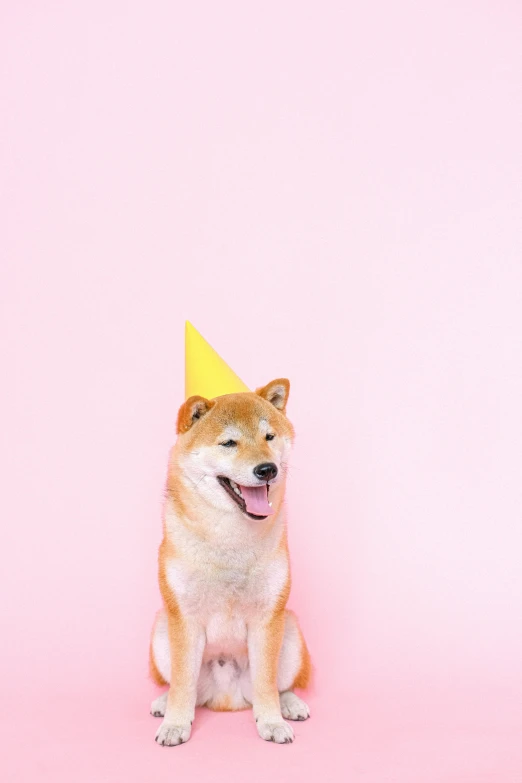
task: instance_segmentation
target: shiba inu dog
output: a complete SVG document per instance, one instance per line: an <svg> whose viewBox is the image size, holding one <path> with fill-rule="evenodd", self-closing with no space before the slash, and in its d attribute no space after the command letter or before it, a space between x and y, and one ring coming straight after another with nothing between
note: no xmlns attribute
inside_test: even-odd
<svg viewBox="0 0 522 783"><path fill-rule="evenodd" d="M278 743L292 743L295 734L286 720L306 720L310 715L308 707L292 690L306 687L310 677L310 656L295 615L285 608L291 586L284 506L285 479L294 430L285 414L290 382L280 378L251 393L227 394L210 400L197 396L190 397L180 408L177 423L178 438L170 453L163 521L163 538L159 552L159 583L164 605L155 618L150 647L150 671L157 685L170 684L169 690L152 702L151 713L164 718L155 736L160 745L178 745L189 739L196 706L204 705L215 710L238 710L252 707L260 738Z"/></svg>

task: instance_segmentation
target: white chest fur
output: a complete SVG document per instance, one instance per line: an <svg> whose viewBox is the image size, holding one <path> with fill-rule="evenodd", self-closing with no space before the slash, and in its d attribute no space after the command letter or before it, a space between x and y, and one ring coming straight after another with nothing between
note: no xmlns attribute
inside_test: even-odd
<svg viewBox="0 0 522 783"><path fill-rule="evenodd" d="M288 577L288 564L284 551L270 557L261 552L228 553L219 558L214 550L210 559L199 558L195 561L176 557L166 563L166 574L168 583L175 596L182 613L193 618L204 627L208 646L212 651L235 652L246 646L248 623L256 616L270 613L284 588Z"/></svg>

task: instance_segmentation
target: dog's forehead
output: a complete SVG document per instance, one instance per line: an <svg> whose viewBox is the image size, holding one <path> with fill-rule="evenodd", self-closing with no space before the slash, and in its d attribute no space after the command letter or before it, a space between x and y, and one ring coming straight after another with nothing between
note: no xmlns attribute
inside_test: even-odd
<svg viewBox="0 0 522 783"><path fill-rule="evenodd" d="M216 404L211 412L215 415L212 417L224 427L235 427L246 433L254 435L260 431L267 432L271 419L275 417L276 412L272 413L270 405L255 395L246 393L229 395L216 399Z"/></svg>

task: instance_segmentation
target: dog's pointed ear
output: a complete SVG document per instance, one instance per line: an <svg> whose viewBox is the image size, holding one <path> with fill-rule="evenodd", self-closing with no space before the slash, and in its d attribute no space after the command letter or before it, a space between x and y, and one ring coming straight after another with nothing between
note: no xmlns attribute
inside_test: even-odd
<svg viewBox="0 0 522 783"><path fill-rule="evenodd" d="M215 401L206 399L200 396L190 396L179 410L177 421L177 434L181 434L186 432L192 427L194 423L208 412L214 406Z"/></svg>
<svg viewBox="0 0 522 783"><path fill-rule="evenodd" d="M256 389L256 394L257 394L272 404L277 409L283 413L285 413L290 389L290 383L288 379L283 378L279 378L267 384L266 386Z"/></svg>

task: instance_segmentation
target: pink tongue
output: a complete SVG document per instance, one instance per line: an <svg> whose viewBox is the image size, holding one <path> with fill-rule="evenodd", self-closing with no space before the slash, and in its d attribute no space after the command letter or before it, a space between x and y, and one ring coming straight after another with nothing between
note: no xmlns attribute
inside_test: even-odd
<svg viewBox="0 0 522 783"><path fill-rule="evenodd" d="M246 503L246 508L249 513L260 516L267 516L273 514L273 510L268 503L268 495L267 484L255 487L249 487L240 485L240 489L243 497Z"/></svg>

